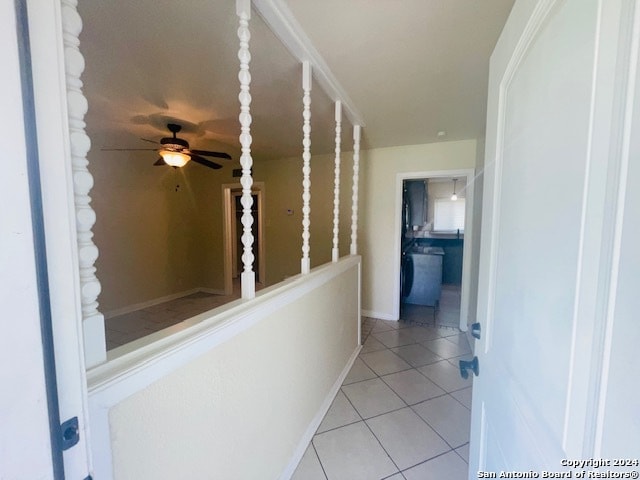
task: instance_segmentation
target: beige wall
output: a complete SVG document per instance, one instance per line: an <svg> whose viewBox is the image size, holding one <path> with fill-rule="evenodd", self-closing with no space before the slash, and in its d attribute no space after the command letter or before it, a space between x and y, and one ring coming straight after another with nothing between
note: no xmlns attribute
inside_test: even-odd
<svg viewBox="0 0 640 480"><path fill-rule="evenodd" d="M372 314L384 318L392 318L398 313L393 311L393 294L394 282L399 282L393 271L393 261L396 237L400 235L399 227L396 223L396 192L397 174L404 172L423 172L470 168L474 168L476 161L476 140L471 140L457 141L366 150L362 152L362 164L360 209L361 213L359 243L363 261L362 308ZM472 284L477 283L472 278Z"/></svg>
<svg viewBox="0 0 640 480"><path fill-rule="evenodd" d="M222 258L222 214L220 184L223 178L231 177L229 169L215 171L198 165L190 165L183 169L151 166L154 160L135 153L95 151L90 158L90 171L94 175L95 185L92 191L92 205L96 213L96 223L94 227L94 240L99 249L99 257L96 263L97 275L103 288L99 299L101 311L106 312L201 287L223 290Z"/></svg>
<svg viewBox="0 0 640 480"><path fill-rule="evenodd" d="M287 158L259 163L257 161L254 170L254 180L265 182L265 213L266 283L272 285L300 272L300 262L302 254L302 160L298 158ZM315 155L311 159L310 258L312 267L331 261L331 254L333 234L334 155ZM352 155L348 152L341 156L340 219L339 235L340 257L349 254L351 213L352 177ZM294 210L292 215L287 214L288 209Z"/></svg>
<svg viewBox="0 0 640 480"><path fill-rule="evenodd" d="M108 312L202 287L220 291L224 290L223 252L222 183L233 183L230 165L220 170L206 169L199 165L189 165L183 169L152 166L153 161L136 153L95 151L91 155L90 169L94 176L95 186L92 192L92 203L97 219L94 229L94 240L101 253L95 266L103 289L99 299L101 312ZM302 167L300 158L289 158L255 163L253 180L265 183L265 235L266 285L272 285L300 272L302 220ZM330 262L333 233L334 155L317 155L311 159L311 267ZM349 252L351 213L352 161L350 152L342 155L341 186L340 252L342 257ZM287 215L287 209L293 209L293 215Z"/></svg>
<svg viewBox="0 0 640 480"><path fill-rule="evenodd" d="M113 407L109 415L112 443L114 477L120 480L202 478L245 480L280 478L314 421L321 419L322 409L357 347L358 304L358 261L353 261L347 268L310 291L276 308L264 308L268 313L258 323ZM319 272L312 272L308 280L313 282Z"/></svg>
<svg viewBox="0 0 640 480"><path fill-rule="evenodd" d="M95 178L92 203L96 211L95 242L100 251L96 272L103 286L99 301L104 312L201 287L223 291L222 197L220 184L231 182L230 167L215 171L194 164L182 169L154 167L137 155L103 158L96 152L89 165ZM410 172L474 168L476 161L475 140L460 141L366 150L361 152L358 250L363 254L363 309L392 317L392 262L395 236L395 203L396 175L401 172ZM301 158L289 158L255 163L253 180L265 183L265 211L266 285L272 285L300 272L302 215ZM334 155L314 155L311 160L311 264L315 266L330 262L332 244ZM340 255L349 254L352 186L352 154L348 152L342 155L340 221Z"/></svg>

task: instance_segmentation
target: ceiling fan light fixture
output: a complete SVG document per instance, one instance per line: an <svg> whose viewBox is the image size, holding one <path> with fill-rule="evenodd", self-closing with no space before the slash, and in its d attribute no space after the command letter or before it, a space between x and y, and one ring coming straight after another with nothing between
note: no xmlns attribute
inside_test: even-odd
<svg viewBox="0 0 640 480"><path fill-rule="evenodd" d="M190 157L184 153L167 150L160 150L160 154L166 164L175 167L183 167L190 159Z"/></svg>

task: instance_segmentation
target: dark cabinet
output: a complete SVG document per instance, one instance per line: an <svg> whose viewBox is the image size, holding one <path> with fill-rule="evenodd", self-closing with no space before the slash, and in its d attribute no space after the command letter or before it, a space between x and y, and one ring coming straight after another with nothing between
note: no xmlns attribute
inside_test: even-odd
<svg viewBox="0 0 640 480"><path fill-rule="evenodd" d="M414 226L422 227L425 223L427 219L427 188L425 180L406 180L404 183L404 204L405 228L410 229Z"/></svg>

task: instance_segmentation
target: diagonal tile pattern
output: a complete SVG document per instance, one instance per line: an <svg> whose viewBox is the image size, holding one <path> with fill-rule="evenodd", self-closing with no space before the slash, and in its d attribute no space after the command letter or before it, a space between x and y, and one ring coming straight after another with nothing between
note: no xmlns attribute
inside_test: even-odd
<svg viewBox="0 0 640 480"><path fill-rule="evenodd" d="M394 322L364 318L362 333L363 347L292 478L296 480L321 478L326 480L355 479L416 480L431 479L466 480L468 467L471 381L460 378L457 363L458 358L470 358L471 351L465 335L457 329L435 326L431 323Z"/></svg>
<svg viewBox="0 0 640 480"><path fill-rule="evenodd" d="M235 279L233 286L233 292L229 295L221 295L200 291L172 300L160 303L128 313L112 317L105 320L105 333L107 350L110 350L186 320L196 315L203 313L240 298L240 286L239 279ZM371 319L369 321L363 320L363 339L365 332L367 336L375 324L375 320ZM256 283L256 290L263 288L262 284Z"/></svg>
<svg viewBox="0 0 640 480"><path fill-rule="evenodd" d="M239 298L239 292L228 296L211 294L203 292L197 292L190 295L145 308L129 313L105 319L105 330L107 346L107 351L173 325L197 315Z"/></svg>

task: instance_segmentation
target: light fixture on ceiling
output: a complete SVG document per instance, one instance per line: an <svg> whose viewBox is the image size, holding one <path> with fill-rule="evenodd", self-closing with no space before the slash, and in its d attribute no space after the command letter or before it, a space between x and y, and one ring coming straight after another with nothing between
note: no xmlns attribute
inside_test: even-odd
<svg viewBox="0 0 640 480"><path fill-rule="evenodd" d="M166 164L175 167L183 167L190 159L189 155L179 152L168 150L163 149L159 151L159 153L163 159Z"/></svg>
<svg viewBox="0 0 640 480"><path fill-rule="evenodd" d="M453 193L451 197L452 202L453 201L455 201L459 198L458 197L456 193L456 184L457 180L455 177L453 180Z"/></svg>

